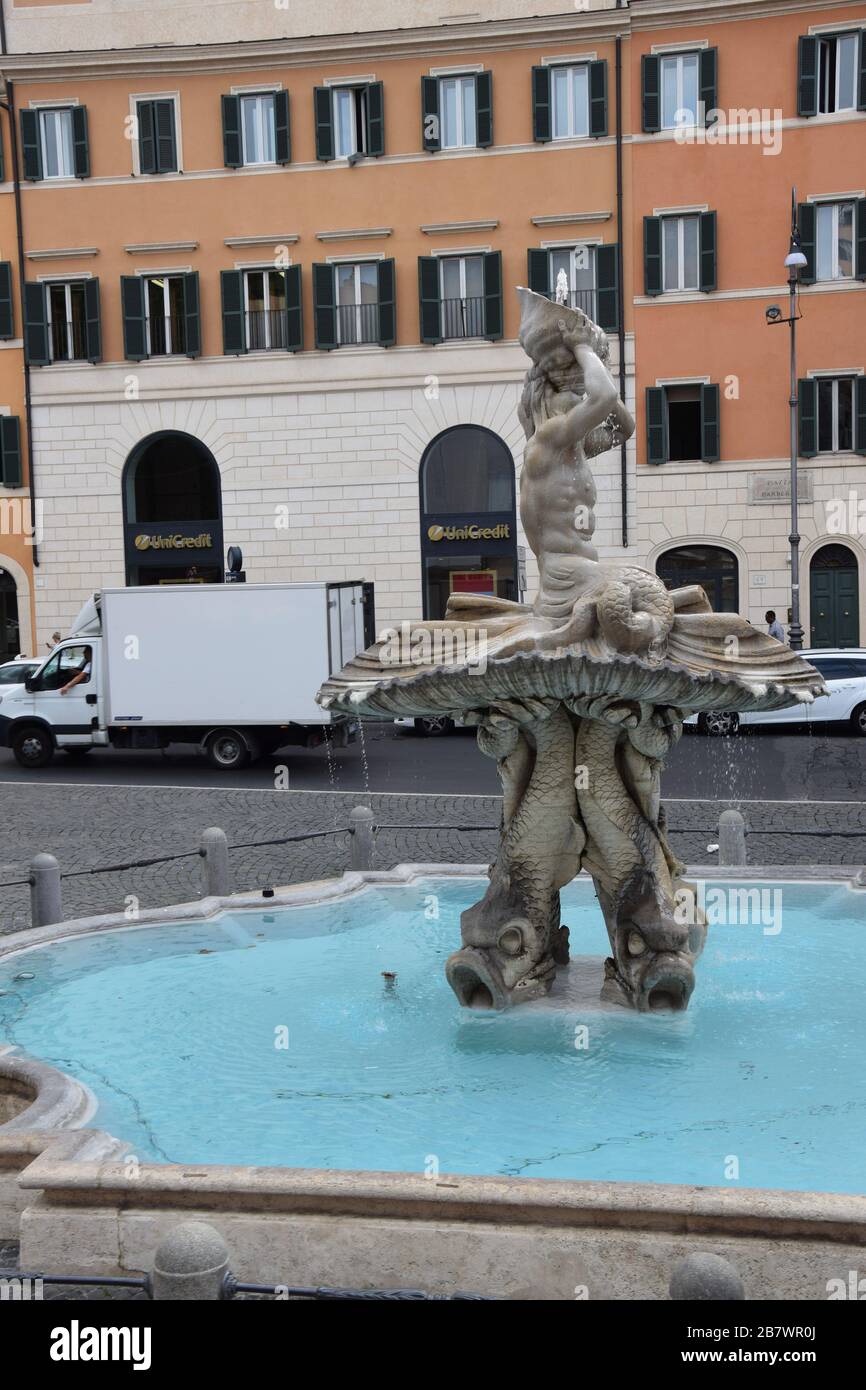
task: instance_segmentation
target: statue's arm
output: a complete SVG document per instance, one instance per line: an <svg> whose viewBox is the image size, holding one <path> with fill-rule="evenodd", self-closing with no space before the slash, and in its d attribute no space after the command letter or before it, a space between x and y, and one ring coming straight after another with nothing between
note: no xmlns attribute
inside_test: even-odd
<svg viewBox="0 0 866 1390"><path fill-rule="evenodd" d="M590 431L601 425L620 403L617 388L608 371L595 352L583 342L576 346L575 356L583 374L585 398L565 415L551 418L543 427L545 435L554 447L565 448L580 443Z"/></svg>
<svg viewBox="0 0 866 1390"><path fill-rule="evenodd" d="M583 441L584 454L589 459L610 449L631 437L635 428L634 419L622 400L618 398L615 408L602 424L590 432Z"/></svg>

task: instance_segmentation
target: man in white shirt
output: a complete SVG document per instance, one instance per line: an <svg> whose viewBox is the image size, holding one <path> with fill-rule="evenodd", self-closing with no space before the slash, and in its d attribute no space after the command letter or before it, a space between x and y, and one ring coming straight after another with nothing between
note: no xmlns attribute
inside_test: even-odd
<svg viewBox="0 0 866 1390"><path fill-rule="evenodd" d="M783 626L777 619L775 611L769 609L765 614L765 620L768 625L768 634L781 642L785 642L785 634Z"/></svg>

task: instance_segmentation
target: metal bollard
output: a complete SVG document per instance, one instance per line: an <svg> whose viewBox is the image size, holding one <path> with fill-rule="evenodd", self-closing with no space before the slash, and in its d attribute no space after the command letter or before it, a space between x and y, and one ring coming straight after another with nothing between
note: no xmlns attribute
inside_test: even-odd
<svg viewBox="0 0 866 1390"><path fill-rule="evenodd" d="M351 850L351 869L356 870L372 870L375 844L374 835L374 818L372 810L365 806L357 806L350 812Z"/></svg>
<svg viewBox="0 0 866 1390"><path fill-rule="evenodd" d="M63 922L59 863L55 857L47 853L39 853L31 860L29 877L31 909L31 926L38 927Z"/></svg>
<svg viewBox="0 0 866 1390"><path fill-rule="evenodd" d="M162 1240L155 1253L153 1269L150 1281L152 1297L155 1301L170 1300L186 1300L209 1301L222 1299L225 1295L226 1278L229 1267L229 1250L220 1233L207 1223L198 1221L189 1221L180 1224Z"/></svg>
<svg viewBox="0 0 866 1390"><path fill-rule="evenodd" d="M200 851L203 862L202 873L202 887L205 896L227 896L230 892L228 850L226 835L221 828L211 827L202 832Z"/></svg>
<svg viewBox="0 0 866 1390"><path fill-rule="evenodd" d="M745 822L741 813L735 810L726 810L721 815L719 821L719 866L742 866L747 863L745 837Z"/></svg>

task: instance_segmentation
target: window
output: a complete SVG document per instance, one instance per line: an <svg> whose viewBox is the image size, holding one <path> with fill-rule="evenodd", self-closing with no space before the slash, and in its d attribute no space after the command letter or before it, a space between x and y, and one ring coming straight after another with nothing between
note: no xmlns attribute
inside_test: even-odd
<svg viewBox="0 0 866 1390"><path fill-rule="evenodd" d="M570 307L579 308L597 322L596 248L592 245L550 250L549 255L549 283L551 287L551 297L556 298L561 274L566 277L562 283L567 287L568 295L567 302Z"/></svg>
<svg viewBox="0 0 866 1390"><path fill-rule="evenodd" d="M378 289L377 263L373 262L336 265L337 341L339 345L369 343L379 342Z"/></svg>
<svg viewBox="0 0 866 1390"><path fill-rule="evenodd" d="M841 658L823 658L810 656L809 661L821 675L830 680L851 679L866 679L866 662Z"/></svg>
<svg viewBox="0 0 866 1390"><path fill-rule="evenodd" d="M857 109L857 83L859 40L858 32L843 34L818 38L817 58L818 62L818 112L830 113Z"/></svg>
<svg viewBox="0 0 866 1390"><path fill-rule="evenodd" d="M720 456L720 393L718 384L683 384L646 388L647 462L658 465L671 461L694 461L716 462Z"/></svg>
<svg viewBox="0 0 866 1390"><path fill-rule="evenodd" d="M139 169L141 174L158 174L178 171L175 103L173 97L136 101L136 112L138 139Z"/></svg>
<svg viewBox="0 0 866 1390"><path fill-rule="evenodd" d="M335 159L350 159L354 156L379 157L384 154L384 87L382 82L371 82L361 85L339 83L331 87L318 87L314 89L314 111L317 160L328 161Z"/></svg>
<svg viewBox="0 0 866 1390"><path fill-rule="evenodd" d="M146 327L147 356L182 354L186 352L186 331L184 293L184 276L179 275L146 278L144 282Z"/></svg>
<svg viewBox="0 0 866 1390"><path fill-rule="evenodd" d="M441 129L440 144L443 149L475 146L476 142L476 82L473 76L440 79L439 90Z"/></svg>
<svg viewBox="0 0 866 1390"><path fill-rule="evenodd" d="M43 178L69 178L75 175L72 111L69 107L39 111L39 129Z"/></svg>
<svg viewBox="0 0 866 1390"><path fill-rule="evenodd" d="M35 688L42 691L58 691L79 673L85 672L84 679L78 684L87 684L90 680L92 664L92 648L88 646L70 646L64 648L50 659L42 669L35 684Z"/></svg>
<svg viewBox="0 0 866 1390"><path fill-rule="evenodd" d="M698 124L699 72L699 54L694 52L663 56L660 61L661 101L661 127L668 130L683 125L689 126Z"/></svg>
<svg viewBox="0 0 866 1390"><path fill-rule="evenodd" d="M698 460L701 456L701 421L700 390L698 386L667 387L668 427L668 460Z"/></svg>
<svg viewBox="0 0 866 1390"><path fill-rule="evenodd" d="M367 101L366 88L338 87L333 89L333 121L335 140L335 152L337 158L346 158L355 153L366 153Z"/></svg>
<svg viewBox="0 0 866 1390"><path fill-rule="evenodd" d="M483 257L479 255L468 257L444 257L440 259L440 292L442 319L442 334L444 338L483 337L484 324Z"/></svg>
<svg viewBox="0 0 866 1390"><path fill-rule="evenodd" d="M246 271L244 278L244 304L247 350L286 349L288 340L287 295L286 270L264 270Z"/></svg>
<svg viewBox="0 0 866 1390"><path fill-rule="evenodd" d="M664 291L693 290L699 288L699 217L695 216L667 217L662 219L662 285Z"/></svg>
<svg viewBox="0 0 866 1390"><path fill-rule="evenodd" d="M83 281L48 284L46 296L50 361L54 362L76 360L86 360L88 355L86 296L85 285Z"/></svg>
<svg viewBox="0 0 866 1390"><path fill-rule="evenodd" d="M738 588L738 563L735 555L722 547L703 545L687 545L664 552L656 561L656 572L669 590L698 584L703 588L715 612L737 613L739 609Z"/></svg>
<svg viewBox="0 0 866 1390"><path fill-rule="evenodd" d="M244 165L265 164L276 163L275 138L275 101L273 92L241 96L240 102L243 161Z"/></svg>
<svg viewBox="0 0 866 1390"><path fill-rule="evenodd" d="M587 136L589 132L589 65L584 64L576 66L552 68L552 94L553 138Z"/></svg>
<svg viewBox="0 0 866 1390"><path fill-rule="evenodd" d="M853 447L853 377L819 378L817 384L818 438L818 452L850 451Z"/></svg>
<svg viewBox="0 0 866 1390"><path fill-rule="evenodd" d="M816 275L818 280L831 280L854 277L854 202L819 204L816 209Z"/></svg>

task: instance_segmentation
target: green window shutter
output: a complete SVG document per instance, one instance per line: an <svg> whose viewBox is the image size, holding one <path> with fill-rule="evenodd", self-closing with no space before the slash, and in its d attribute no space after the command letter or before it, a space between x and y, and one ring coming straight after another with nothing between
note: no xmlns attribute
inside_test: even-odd
<svg viewBox="0 0 866 1390"><path fill-rule="evenodd" d="M331 265L319 263L312 266L315 343L316 348L320 350L330 350L337 347L337 336L334 269Z"/></svg>
<svg viewBox="0 0 866 1390"><path fill-rule="evenodd" d="M20 440L20 424L17 416L2 416L0 420L0 481L7 488L18 488L22 486L23 479Z"/></svg>
<svg viewBox="0 0 866 1390"><path fill-rule="evenodd" d="M699 225L700 248L699 253L699 289L704 292L714 291L717 287L717 216L715 211L700 214Z"/></svg>
<svg viewBox="0 0 866 1390"><path fill-rule="evenodd" d="M287 326L286 339L286 346L289 351L301 351L303 347L303 316L301 267L297 265L286 267L286 280Z"/></svg>
<svg viewBox="0 0 866 1390"><path fill-rule="evenodd" d="M145 285L143 277L135 276L122 276L121 281L121 302L123 322L124 355L127 360L137 361L144 360L147 356L147 344L145 310Z"/></svg>
<svg viewBox="0 0 866 1390"><path fill-rule="evenodd" d="M528 288L549 298L551 294L550 275L550 256L547 250L536 248L529 248L527 252L527 260L528 264L527 275Z"/></svg>
<svg viewBox="0 0 866 1390"><path fill-rule="evenodd" d="M24 179L30 181L39 181L42 177L42 164L37 111L22 109L20 113L20 124L22 153L23 175Z"/></svg>
<svg viewBox="0 0 866 1390"><path fill-rule="evenodd" d="M5 181L5 157L2 130L0 130L0 182Z"/></svg>
<svg viewBox="0 0 866 1390"><path fill-rule="evenodd" d="M154 174L158 172L155 130L154 102L150 101L137 102L137 115L139 160L140 173L145 174Z"/></svg>
<svg viewBox="0 0 866 1390"><path fill-rule="evenodd" d="M239 271L225 271L221 271L221 302L223 333L223 349L225 355L236 355L244 353L247 349L244 316L243 273Z"/></svg>
<svg viewBox="0 0 866 1390"><path fill-rule="evenodd" d="M644 217L644 293L649 296L659 295L662 291L662 265L661 242L662 230L660 217Z"/></svg>
<svg viewBox="0 0 866 1390"><path fill-rule="evenodd" d="M535 142L549 142L552 138L551 76L549 67L541 65L532 67L533 138Z"/></svg>
<svg viewBox="0 0 866 1390"><path fill-rule="evenodd" d="M177 160L175 126L175 109L174 102L169 100L159 100L154 103L154 125L157 165L157 172L177 172Z"/></svg>
<svg viewBox="0 0 866 1390"><path fill-rule="evenodd" d="M0 339L10 339L14 337L14 318L12 292L12 262L5 261L0 263Z"/></svg>
<svg viewBox="0 0 866 1390"><path fill-rule="evenodd" d="M661 387L648 387L645 392L646 408L647 464L660 465L667 461L667 405L665 389Z"/></svg>
<svg viewBox="0 0 866 1390"><path fill-rule="evenodd" d="M594 137L603 137L608 135L607 67L607 60L590 61L589 68L589 134Z"/></svg>
<svg viewBox="0 0 866 1390"><path fill-rule="evenodd" d="M802 34L798 40L797 114L802 117L816 116L818 109L818 41L816 37Z"/></svg>
<svg viewBox="0 0 866 1390"><path fill-rule="evenodd" d="M324 162L334 160L334 139L331 89L326 87L315 87L314 92L314 109L316 152L317 159Z"/></svg>
<svg viewBox="0 0 866 1390"><path fill-rule="evenodd" d="M502 258L500 251L484 254L483 276L484 280L484 336L490 340L500 339L503 334Z"/></svg>
<svg viewBox="0 0 866 1390"><path fill-rule="evenodd" d="M700 392L701 434L701 459L706 462L717 462L720 457L720 387L716 384L701 385Z"/></svg>
<svg viewBox="0 0 866 1390"><path fill-rule="evenodd" d="M618 285L619 263L619 249L617 244L609 244L596 247L596 270L597 318L598 326L607 332L613 332L619 329L619 289Z"/></svg>
<svg viewBox="0 0 866 1390"><path fill-rule="evenodd" d="M84 282L85 308L85 344L87 360L93 364L101 360L101 331L99 281L97 277Z"/></svg>
<svg viewBox="0 0 866 1390"><path fill-rule="evenodd" d="M378 157L384 155L385 149L384 126L384 91L382 81L366 85L366 145L368 157Z"/></svg>
<svg viewBox="0 0 866 1390"><path fill-rule="evenodd" d="M34 282L24 284L24 349L27 362L32 366L49 364L50 360L50 353L48 331L46 289L43 283Z"/></svg>
<svg viewBox="0 0 866 1390"><path fill-rule="evenodd" d="M860 455L866 454L866 376L861 375L854 379L854 450Z"/></svg>
<svg viewBox="0 0 866 1390"><path fill-rule="evenodd" d="M439 261L437 257L426 256L418 258L420 318L420 336L422 342L433 344L442 342Z"/></svg>
<svg viewBox="0 0 866 1390"><path fill-rule="evenodd" d="M859 68L857 94L857 109L861 111L866 110L866 29L861 29L859 37Z"/></svg>
<svg viewBox="0 0 866 1390"><path fill-rule="evenodd" d="M395 260L387 259L377 263L378 295L378 316L379 320L378 341L381 346L389 347L396 342L395 266Z"/></svg>
<svg viewBox="0 0 866 1390"><path fill-rule="evenodd" d="M198 271L183 274L183 288L186 355L191 358L201 356L201 333L199 283Z"/></svg>
<svg viewBox="0 0 866 1390"><path fill-rule="evenodd" d="M287 165L291 158L289 95L286 90L278 90L274 94L275 144L275 162L279 165Z"/></svg>
<svg viewBox="0 0 866 1390"><path fill-rule="evenodd" d="M88 135L87 108L83 106L72 107L71 116L72 122L74 173L77 178L85 178L90 176L89 144Z"/></svg>
<svg viewBox="0 0 866 1390"><path fill-rule="evenodd" d="M866 280L866 198L856 199L855 216L855 233L856 237L855 254L855 277L861 280Z"/></svg>
<svg viewBox="0 0 866 1390"><path fill-rule="evenodd" d="M476 75L475 83L476 99L476 147L490 147L493 142L493 117L492 74L489 70Z"/></svg>
<svg viewBox="0 0 866 1390"><path fill-rule="evenodd" d="M243 162L240 120L240 97L233 95L222 95L221 99L224 164L226 168L236 168L241 167Z"/></svg>
<svg viewBox="0 0 866 1390"><path fill-rule="evenodd" d="M704 107L704 120L706 125L706 119L710 112L717 108L718 94L718 48L712 47L699 52L699 95Z"/></svg>
<svg viewBox="0 0 866 1390"><path fill-rule="evenodd" d="M660 97L660 63L658 55L644 54L641 59L642 130L648 133L657 132L660 128L661 120Z"/></svg>
<svg viewBox="0 0 866 1390"><path fill-rule="evenodd" d="M807 259L807 264L800 272L800 282L805 284L814 283L816 276L816 209L814 204L808 203L802 203L798 205L797 221L800 237L801 249Z"/></svg>
<svg viewBox="0 0 866 1390"><path fill-rule="evenodd" d="M798 387L799 456L812 457L817 454L817 384L814 379L799 379Z"/></svg>
<svg viewBox="0 0 866 1390"><path fill-rule="evenodd" d="M441 142L439 103L439 80L434 77L422 76L421 82L422 96L422 139L424 151L433 152L439 150Z"/></svg>

